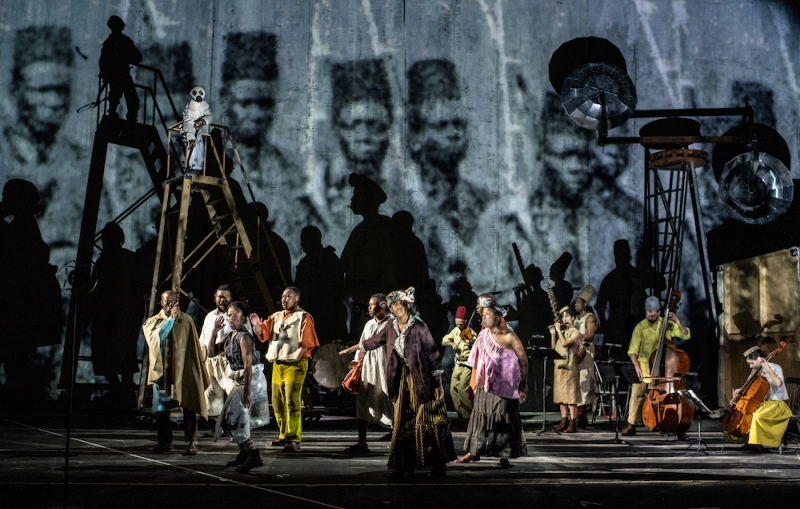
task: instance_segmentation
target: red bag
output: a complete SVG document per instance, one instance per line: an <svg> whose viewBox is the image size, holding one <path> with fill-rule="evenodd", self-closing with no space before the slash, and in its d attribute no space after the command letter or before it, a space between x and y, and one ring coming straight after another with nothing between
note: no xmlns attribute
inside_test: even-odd
<svg viewBox="0 0 800 509"><path fill-rule="evenodd" d="M356 362L351 362L351 367L341 384L344 390L352 394L357 394L361 379L361 373L363 361Z"/></svg>

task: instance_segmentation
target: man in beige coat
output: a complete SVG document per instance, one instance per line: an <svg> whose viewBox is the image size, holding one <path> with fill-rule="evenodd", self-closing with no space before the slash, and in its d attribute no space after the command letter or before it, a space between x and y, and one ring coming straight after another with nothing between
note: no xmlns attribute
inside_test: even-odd
<svg viewBox="0 0 800 509"><path fill-rule="evenodd" d="M197 413L205 419L208 414L204 392L211 382L203 364L204 357L192 317L180 311L177 294L171 290L161 293L162 310L144 323L143 328L146 344L145 354L143 360L141 389L148 385L153 385L152 409L156 414L156 424L158 436L158 445L152 452L161 453L172 451L172 433L170 423L170 410L179 406L183 409L185 440L190 444L185 454L193 455L198 453L197 430ZM145 393L141 390L139 400L142 407Z"/></svg>

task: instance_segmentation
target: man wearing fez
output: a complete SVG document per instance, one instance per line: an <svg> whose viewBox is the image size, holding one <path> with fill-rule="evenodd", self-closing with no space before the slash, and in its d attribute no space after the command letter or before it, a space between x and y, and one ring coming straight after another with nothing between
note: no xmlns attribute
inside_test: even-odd
<svg viewBox="0 0 800 509"><path fill-rule="evenodd" d="M225 40L225 60L222 67L222 86L220 101L228 106L226 121L236 142L257 201L269 204L271 220L275 225L275 230L284 237L293 236L304 226L312 222L308 217L314 210L305 204L305 180L299 166L280 148L269 140L275 114L278 88L279 70L277 60L277 36L262 31L230 33ZM293 244L292 257L298 260L302 254Z"/></svg>
<svg viewBox="0 0 800 509"><path fill-rule="evenodd" d="M172 432L170 422L170 409L180 406L183 411L185 441L190 442L185 454L194 455L198 453L197 430L197 413L206 419L208 415L205 396L205 391L210 383L208 374L203 364L205 358L192 317L180 310L177 294L169 289L161 294L162 311L145 321L143 328L147 348L142 367L142 383L140 389L152 384L152 409L156 415L158 445L153 449L153 453L163 453L172 451ZM140 390L140 407L144 399L144 392Z"/></svg>
<svg viewBox="0 0 800 509"><path fill-rule="evenodd" d="M142 54L131 39L122 33L126 23L119 17L114 15L109 18L107 25L112 32L103 44L99 62L100 72L100 77L108 86L108 116L118 118L117 109L124 93L128 111L127 120L131 122L136 122L140 105L136 89L130 73L130 66L141 62L143 58Z"/></svg>
<svg viewBox="0 0 800 509"><path fill-rule="evenodd" d="M6 126L3 132L5 143L0 144L0 180L5 181L14 178L23 178L32 182L42 194L44 209L39 221L44 240L51 245L51 262L58 267L73 259L81 221L88 165L80 138L80 126L69 122L74 61L71 31L68 27L46 26L34 26L19 30L15 33L11 87L17 118Z"/></svg>
<svg viewBox="0 0 800 509"><path fill-rule="evenodd" d="M468 143L465 110L461 103L461 92L454 63L446 60L433 59L415 62L408 70L408 147L412 158L419 166L419 188L409 193L413 206L412 212L418 219L425 218L417 223L418 233L426 247L433 278L440 280L448 267L458 260L464 260L467 248L476 236L481 215L487 207L488 193L481 192L461 175L459 165L466 155ZM454 280L458 275L450 274L450 280ZM445 281L447 287L450 281Z"/></svg>

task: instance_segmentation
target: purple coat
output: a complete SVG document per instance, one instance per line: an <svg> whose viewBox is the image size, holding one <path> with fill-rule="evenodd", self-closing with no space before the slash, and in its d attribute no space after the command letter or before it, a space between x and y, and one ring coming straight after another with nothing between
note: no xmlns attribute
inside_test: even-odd
<svg viewBox="0 0 800 509"><path fill-rule="evenodd" d="M442 369L441 357L429 330L423 322L416 320L414 324L406 330L404 348L405 357L414 385L414 389L418 404L423 404L435 399L434 391L439 385L432 375L433 371ZM398 336L395 327L395 322L393 318L381 331L363 343L365 350L373 350L385 345L387 350L391 353L388 360L387 371L388 396L393 401L397 400L402 372L403 360L394 349L395 342Z"/></svg>

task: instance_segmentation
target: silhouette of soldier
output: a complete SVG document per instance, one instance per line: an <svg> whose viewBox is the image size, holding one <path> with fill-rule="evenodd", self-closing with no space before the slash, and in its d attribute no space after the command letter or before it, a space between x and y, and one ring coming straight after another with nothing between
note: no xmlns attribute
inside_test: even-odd
<svg viewBox="0 0 800 509"><path fill-rule="evenodd" d="M533 264L529 264L524 270L523 277L525 284L514 288L519 312L519 336L525 343L533 334L545 336L548 331L548 326L552 324L552 313L547 292L540 286L544 278L541 269Z"/></svg>
<svg viewBox="0 0 800 509"><path fill-rule="evenodd" d="M392 256L389 262L389 269L391 280L388 288L406 288L412 286L418 290L417 295L424 291L429 279L429 270L427 256L424 244L414 233L413 228L415 220L411 213L403 210L395 213L391 219L391 236L390 253L404 252L404 256ZM419 298L418 306L422 306L426 299Z"/></svg>
<svg viewBox="0 0 800 509"><path fill-rule="evenodd" d="M320 342L323 343L347 337L347 310L343 301L344 276L339 258L335 253L335 248L331 246L323 246L321 230L314 226L305 226L301 232L301 247L306 254L297 265L295 283L303 297L303 308L314 317L315 328Z"/></svg>
<svg viewBox="0 0 800 509"><path fill-rule="evenodd" d="M140 325L143 321L145 313L143 294L147 291L134 276L137 266L136 254L124 248L125 235L118 223L108 222L101 232L102 252L95 265L97 276L97 286L89 295L89 318L91 325L91 346L93 370L96 376L104 376L109 384L112 397L116 397L123 404L135 405L135 387L132 376L139 371L137 352Z"/></svg>
<svg viewBox="0 0 800 509"><path fill-rule="evenodd" d="M128 111L126 119L136 123L139 109L139 100L130 71L130 65L141 63L143 56L131 39L122 33L126 23L119 17L114 15L109 18L107 25L111 31L111 35L104 41L99 62L100 72L100 77L108 86L108 115L118 119L117 111L121 98L124 94Z"/></svg>
<svg viewBox="0 0 800 509"><path fill-rule="evenodd" d="M272 229L272 225L269 221L269 212L267 206L260 202L248 203L248 207L251 211L249 224L245 225L252 245L256 252L264 279L276 307L280 307L279 302L283 289L292 285L291 257L289 248L285 240Z"/></svg>
<svg viewBox="0 0 800 509"><path fill-rule="evenodd" d="M387 200L385 192L371 179L363 175L351 173L348 180L353 189L350 208L354 214L363 216L363 220L352 231L342 252L341 261L345 276L345 295L352 297L352 301L366 305L372 295L384 292L391 287L392 275L387 268L387 262L391 260L392 219L385 215L379 213L379 206Z"/></svg>
<svg viewBox="0 0 800 509"><path fill-rule="evenodd" d="M569 252L565 252L550 266L549 277L553 282L553 291L559 306L569 305L572 301L574 290L570 282L566 280L565 276L573 257Z"/></svg>
<svg viewBox="0 0 800 509"><path fill-rule="evenodd" d="M4 322L6 332L23 326L18 333L8 334L0 344L0 360L6 372L7 381L4 392L13 399L43 396L44 389L52 373L35 371L33 363L37 347L60 343L64 320L61 296L55 274L55 267L49 263L49 247L43 240L35 217L41 210L39 192L31 182L20 179L10 179L4 186L2 195L3 241L0 247L0 276L9 289L13 289L13 294L3 296L3 302L7 309L13 309L13 321ZM13 220L6 224L4 218L13 215Z"/></svg>

